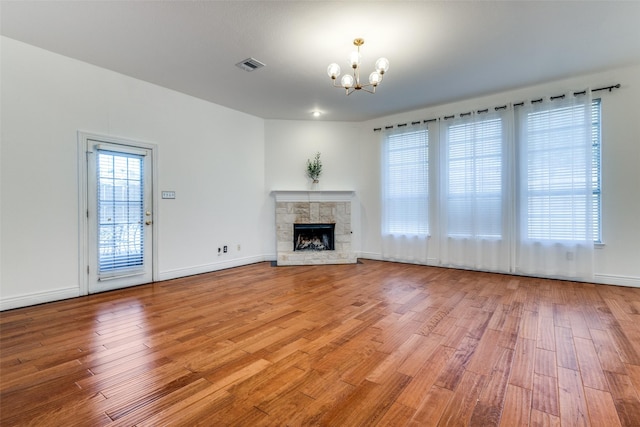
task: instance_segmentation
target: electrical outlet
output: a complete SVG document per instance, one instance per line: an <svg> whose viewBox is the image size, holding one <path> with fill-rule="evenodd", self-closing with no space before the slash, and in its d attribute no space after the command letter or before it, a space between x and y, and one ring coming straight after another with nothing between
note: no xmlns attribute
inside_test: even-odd
<svg viewBox="0 0 640 427"><path fill-rule="evenodd" d="M228 248L225 244L225 246L223 246L223 252L226 253L228 252Z"/></svg>
<svg viewBox="0 0 640 427"><path fill-rule="evenodd" d="M241 249L241 245L239 244L237 244L237 251L240 251Z"/></svg>

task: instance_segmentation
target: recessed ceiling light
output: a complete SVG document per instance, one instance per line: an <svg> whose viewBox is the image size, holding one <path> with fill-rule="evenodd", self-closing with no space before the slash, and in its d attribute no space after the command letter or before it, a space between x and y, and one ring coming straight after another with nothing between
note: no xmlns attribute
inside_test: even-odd
<svg viewBox="0 0 640 427"><path fill-rule="evenodd" d="M313 111L312 114L315 117L320 117L321 114L320 111Z"/></svg>

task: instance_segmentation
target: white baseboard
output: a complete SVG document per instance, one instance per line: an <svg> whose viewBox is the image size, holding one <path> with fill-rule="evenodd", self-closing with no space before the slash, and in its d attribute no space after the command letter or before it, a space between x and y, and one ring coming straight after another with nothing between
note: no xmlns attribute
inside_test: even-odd
<svg viewBox="0 0 640 427"><path fill-rule="evenodd" d="M155 280L160 281L167 280L194 275L211 272L224 269L242 266L246 265L270 260L269 256L259 255L257 256L247 257L207 264L159 272L159 276Z"/></svg>
<svg viewBox="0 0 640 427"><path fill-rule="evenodd" d="M640 287L640 277L626 276L616 275L594 274L594 282L604 284L624 286L631 287Z"/></svg>
<svg viewBox="0 0 640 427"><path fill-rule="evenodd" d="M422 265L435 266L439 266L437 259L433 258L428 258L426 263L413 260L403 260L387 258L383 257L381 253L363 252L358 253L358 258L368 259L380 261L384 261L404 263L411 264Z"/></svg>
<svg viewBox="0 0 640 427"><path fill-rule="evenodd" d="M384 261L380 253L366 252L360 252L355 255L359 258L370 259L372 260L383 261Z"/></svg>
<svg viewBox="0 0 640 427"><path fill-rule="evenodd" d="M78 287L71 288L68 288L32 293L15 297L4 298L0 299L0 311L29 306L50 302L66 299L73 298L80 296L80 292Z"/></svg>
<svg viewBox="0 0 640 427"><path fill-rule="evenodd" d="M640 287L640 277L616 275L594 274L593 283L632 287ZM411 261L385 259L380 253L366 252L360 252L357 257L361 258L382 261L386 261L406 263L421 264ZM439 266L437 259L429 258L427 261L426 265L435 266Z"/></svg>

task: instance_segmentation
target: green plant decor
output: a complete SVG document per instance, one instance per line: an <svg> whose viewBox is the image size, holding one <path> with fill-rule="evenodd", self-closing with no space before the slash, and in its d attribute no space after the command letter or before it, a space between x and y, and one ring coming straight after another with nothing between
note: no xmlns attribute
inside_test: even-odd
<svg viewBox="0 0 640 427"><path fill-rule="evenodd" d="M313 160L307 159L307 176L312 179L314 183L318 183L318 179L322 172L322 163L320 159L321 152L317 152Z"/></svg>

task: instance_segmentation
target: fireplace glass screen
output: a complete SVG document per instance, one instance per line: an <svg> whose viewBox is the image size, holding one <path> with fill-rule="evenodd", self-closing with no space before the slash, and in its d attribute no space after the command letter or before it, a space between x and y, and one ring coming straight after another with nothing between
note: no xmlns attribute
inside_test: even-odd
<svg viewBox="0 0 640 427"><path fill-rule="evenodd" d="M294 224L294 251L315 251L334 250L334 236L335 224Z"/></svg>

